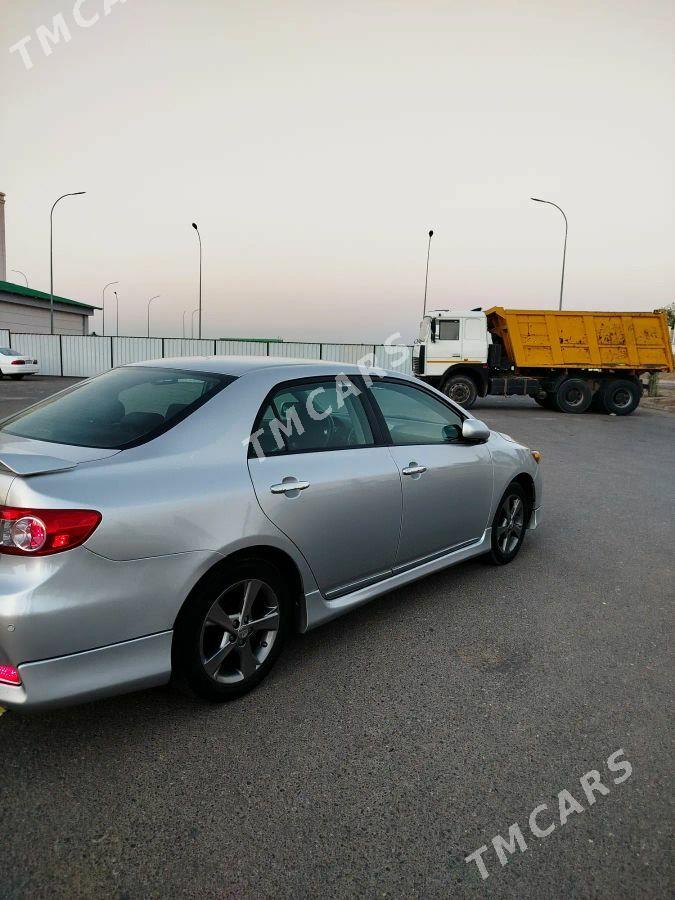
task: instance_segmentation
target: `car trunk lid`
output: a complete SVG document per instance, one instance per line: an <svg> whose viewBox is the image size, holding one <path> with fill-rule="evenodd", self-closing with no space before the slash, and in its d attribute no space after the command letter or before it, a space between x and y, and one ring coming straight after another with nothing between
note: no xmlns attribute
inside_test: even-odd
<svg viewBox="0 0 675 900"><path fill-rule="evenodd" d="M5 434L0 437L0 500L4 501L11 482L16 476L25 477L72 469L82 463L108 458L120 452L116 449L82 447L41 441Z"/></svg>

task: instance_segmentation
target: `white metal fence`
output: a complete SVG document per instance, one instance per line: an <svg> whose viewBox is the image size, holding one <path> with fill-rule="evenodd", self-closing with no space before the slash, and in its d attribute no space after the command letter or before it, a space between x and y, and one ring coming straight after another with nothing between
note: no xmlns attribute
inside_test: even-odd
<svg viewBox="0 0 675 900"><path fill-rule="evenodd" d="M411 347L404 345L340 344L332 343L194 339L55 335L16 333L0 329L0 346L8 346L39 361L40 373L44 375L82 377L90 377L120 365L149 359L209 355L258 356L265 355L312 360L320 359L346 363L362 363L411 374Z"/></svg>

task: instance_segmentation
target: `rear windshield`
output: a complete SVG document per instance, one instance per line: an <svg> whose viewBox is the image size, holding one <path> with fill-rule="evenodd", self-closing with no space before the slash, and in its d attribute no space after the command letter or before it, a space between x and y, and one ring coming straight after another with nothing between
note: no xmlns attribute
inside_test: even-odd
<svg viewBox="0 0 675 900"><path fill-rule="evenodd" d="M152 439L186 417L234 380L233 376L134 366L113 370L76 386L69 391L43 401L4 421L0 427L0 432L38 440L78 446L112 449L123 449Z"/></svg>
<svg viewBox="0 0 675 900"><path fill-rule="evenodd" d="M0 354L2 355L16 357L23 355L15 350L10 348L0 347Z"/></svg>

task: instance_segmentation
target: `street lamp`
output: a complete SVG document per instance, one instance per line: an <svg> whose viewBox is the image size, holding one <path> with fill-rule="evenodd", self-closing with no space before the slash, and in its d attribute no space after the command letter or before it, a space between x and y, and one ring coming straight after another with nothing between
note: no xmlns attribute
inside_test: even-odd
<svg viewBox="0 0 675 900"><path fill-rule="evenodd" d="M199 241L199 251L200 255L199 270L199 320L198 337L201 338L202 334L202 245L200 233L197 225L194 221L191 226L196 230Z"/></svg>
<svg viewBox="0 0 675 900"><path fill-rule="evenodd" d="M152 302L160 297L160 295L155 295L149 299L147 306L147 333L148 339L150 336L150 306Z"/></svg>
<svg viewBox="0 0 675 900"><path fill-rule="evenodd" d="M424 296L423 315L423 319L426 311L427 293L428 276L429 266L430 247L431 239L434 233L433 230L429 230L428 235L428 248L426 268L425 283Z"/></svg>
<svg viewBox="0 0 675 900"><path fill-rule="evenodd" d="M54 304L53 281L53 213L55 208L59 201L69 196L76 196L85 194L87 192L81 191L79 192L74 192L62 195L55 201L51 209L50 216L50 334L54 334Z"/></svg>
<svg viewBox="0 0 675 900"><path fill-rule="evenodd" d="M11 272L15 272L23 277L25 281L25 286L28 287L28 280L26 274L20 270L18 270L10 269Z"/></svg>
<svg viewBox="0 0 675 900"><path fill-rule="evenodd" d="M191 317L191 332L193 339L194 337L194 317L196 313L200 312L200 311L199 307L194 310L193 311Z"/></svg>
<svg viewBox="0 0 675 900"><path fill-rule="evenodd" d="M568 228L567 218L561 207L551 201L531 197L531 200L553 206L561 212L565 222L565 231L563 251L562 265L561 282L560 289L559 310L562 310L564 276L565 270L566 248Z"/></svg>
<svg viewBox="0 0 675 900"><path fill-rule="evenodd" d="M114 285L119 284L119 281L116 281L109 283L104 286L102 292L102 311L103 317L102 330L104 336L105 334L105 293L106 289Z"/></svg>
<svg viewBox="0 0 675 900"><path fill-rule="evenodd" d="M119 300L118 296L117 291L113 291L114 295L116 299L116 336L119 336Z"/></svg>

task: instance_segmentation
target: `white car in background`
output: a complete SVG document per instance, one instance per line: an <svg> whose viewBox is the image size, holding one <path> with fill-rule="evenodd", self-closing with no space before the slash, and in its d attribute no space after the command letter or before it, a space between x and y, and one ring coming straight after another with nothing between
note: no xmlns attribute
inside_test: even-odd
<svg viewBox="0 0 675 900"><path fill-rule="evenodd" d="M38 374L39 370L38 360L30 358L13 349L6 347L0 347L0 375L6 375L15 380L19 380L28 374Z"/></svg>

